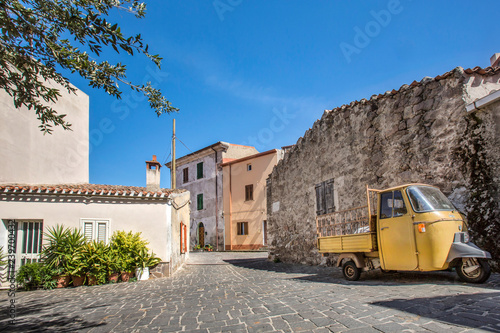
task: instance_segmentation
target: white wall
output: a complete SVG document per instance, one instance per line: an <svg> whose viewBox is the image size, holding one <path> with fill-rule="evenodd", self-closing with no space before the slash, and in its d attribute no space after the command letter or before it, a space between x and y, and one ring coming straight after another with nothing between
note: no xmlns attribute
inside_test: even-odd
<svg viewBox="0 0 500 333"><path fill-rule="evenodd" d="M91 218L110 219L110 236L115 231L119 230L141 232L144 239L149 241L148 247L163 261L170 261L171 208L164 200L157 203L146 201L135 202L131 200L119 202L118 200L112 200L115 202L89 203L79 202L70 202L62 197L52 196L48 197L33 197L29 203L25 199L21 201L6 201L3 197L0 203L0 218L5 222L0 224L0 243L6 250L6 243L8 235L6 228L7 219L14 219L18 220L27 219L43 220L43 230L62 223L65 227L80 228L80 218Z"/></svg>
<svg viewBox="0 0 500 333"><path fill-rule="evenodd" d="M68 94L61 90L62 95L54 108L61 114L67 114L66 120L72 124L72 131L65 131L60 126L54 127L53 135L43 134L38 127L40 123L34 111L24 108L16 109L13 104L13 99L4 91L0 89L0 184L14 183L23 184L52 184L89 183L89 97L78 89L76 94Z"/></svg>

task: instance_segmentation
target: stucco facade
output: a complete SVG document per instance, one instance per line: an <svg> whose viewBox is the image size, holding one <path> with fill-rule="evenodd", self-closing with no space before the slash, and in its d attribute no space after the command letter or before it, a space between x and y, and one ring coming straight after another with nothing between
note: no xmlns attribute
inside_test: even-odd
<svg viewBox="0 0 500 333"><path fill-rule="evenodd" d="M59 184L88 183L89 179L89 97L79 89L75 94L68 94L63 92L57 103L56 110L61 114L67 114L67 120L72 124L71 131L67 131L60 127L54 127L52 135L44 135L38 128L40 123L36 116L35 112L24 107L15 109L12 98L4 90L0 90L0 155L2 159L0 166L0 184L6 184L14 182L21 184Z"/></svg>
<svg viewBox="0 0 500 333"><path fill-rule="evenodd" d="M21 241L26 243L25 239L31 240L33 245L40 244L40 240L30 232L23 230L23 224L37 222L44 232L57 225L83 230L83 222L94 221L105 224L104 241L107 243L114 232L120 230L136 232L141 232L143 238L149 242L148 246L156 255L162 259L162 264L166 270L164 275L169 275L182 261L177 250L180 246L180 231L177 224L189 220L189 205L178 208L189 202L189 193L182 190L174 192L160 192L164 194L147 196L141 195L144 188L134 188L135 192L119 194L120 188L108 186L100 191L91 190L86 192L86 186L66 187L66 191L50 190L46 188L2 186L0 194L0 217L3 223L0 223L0 244L6 246L9 235L9 221L19 224L16 236L18 240L18 247L22 246ZM18 248L16 261L18 268L23 259L37 258L38 250L31 254Z"/></svg>
<svg viewBox="0 0 500 333"><path fill-rule="evenodd" d="M223 184L222 173L220 166L224 161L232 160L254 154L259 152L253 147L244 146L222 142L217 143L199 150L188 155L176 159L176 188L187 189L191 194L191 222L190 243L191 247L198 245L202 246L210 244L217 250L223 250L225 242L224 235L223 196L223 192L222 188ZM165 165L171 169L171 161ZM201 174L198 173L201 164Z"/></svg>
<svg viewBox="0 0 500 333"><path fill-rule="evenodd" d="M56 128L51 135L43 135L39 130L36 115L24 109L15 109L10 96L0 90L0 128L2 134L0 141L0 244L7 252L9 236L18 238L14 249L17 267L32 260L38 261L43 244L43 233L56 225L83 230L88 239L108 241L116 230L141 232L143 238L149 242L149 247L162 261L151 273L152 277L168 276L184 262L189 254L189 249L181 246L182 239L189 239L190 219L190 193L184 190L160 189L160 165L154 155L152 161L146 161L145 180L148 187L132 187L89 184L89 101L87 96L80 91L75 95L62 94L56 107L60 114L66 113L72 124L72 132ZM9 230L9 226L15 226L14 230Z"/></svg>
<svg viewBox="0 0 500 333"><path fill-rule="evenodd" d="M500 111L498 101L476 108L468 106L500 91L500 67L465 69L460 67L434 78L428 77L401 88L325 111L321 118L304 135L276 167L268 180L268 214L270 241L270 255L286 261L314 264L331 264L330 258L321 257L316 248L316 229L315 220L317 212L316 187L323 183L333 184L333 210L342 210L361 206L365 197L364 191L367 184L373 188L386 188L406 183L425 183L438 186L460 210L467 214L471 232L476 243L492 253L493 258L498 258L500 254L497 244L500 239L500 168Z"/></svg>
<svg viewBox="0 0 500 333"><path fill-rule="evenodd" d="M224 163L222 164L223 174L223 192L226 250L255 250L263 248L267 245L267 225L266 202L266 180L274 167L283 156L283 151L275 149L269 151Z"/></svg>

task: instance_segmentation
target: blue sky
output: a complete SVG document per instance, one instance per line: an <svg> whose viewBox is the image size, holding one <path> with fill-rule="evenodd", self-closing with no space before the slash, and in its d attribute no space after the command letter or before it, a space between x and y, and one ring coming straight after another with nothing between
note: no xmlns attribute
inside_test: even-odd
<svg viewBox="0 0 500 333"><path fill-rule="evenodd" d="M181 112L157 117L142 97L123 86L123 99L119 101L98 90L88 87L86 82L75 76L68 75L71 81L90 96L90 183L145 186L145 162L155 153L162 163L169 160L172 120L176 117L178 137L192 152L218 141L252 145L263 151L295 143L325 110L391 90L427 76L436 76L457 67L487 67L492 54L500 51L499 21L490 14L498 11L498 1L352 1L242 0L178 1L149 1L146 17L140 21L125 12L115 12L110 20L120 23L125 34L141 33L153 53L158 53L164 58L160 72L143 56L119 58L127 65L129 79L141 82L152 81ZM165 166L162 170L162 187L169 187L169 171ZM191 152L178 142L177 157ZM119 57L109 52L110 62L118 61Z"/></svg>

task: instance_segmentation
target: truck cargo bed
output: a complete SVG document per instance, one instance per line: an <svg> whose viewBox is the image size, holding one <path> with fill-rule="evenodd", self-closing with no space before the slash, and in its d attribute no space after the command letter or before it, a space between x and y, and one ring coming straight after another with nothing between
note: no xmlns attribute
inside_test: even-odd
<svg viewBox="0 0 500 333"><path fill-rule="evenodd" d="M320 253L334 253L357 252L372 252L377 251L377 247L376 232L368 232L370 233L365 233L346 235L336 236L318 237L318 248Z"/></svg>

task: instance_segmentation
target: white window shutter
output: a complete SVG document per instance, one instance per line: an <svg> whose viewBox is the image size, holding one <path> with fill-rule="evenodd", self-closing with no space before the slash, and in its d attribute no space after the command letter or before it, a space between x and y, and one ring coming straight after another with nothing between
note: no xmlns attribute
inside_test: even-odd
<svg viewBox="0 0 500 333"><path fill-rule="evenodd" d="M106 242L107 236L107 223L105 222L97 222L97 241L99 241Z"/></svg>
<svg viewBox="0 0 500 333"><path fill-rule="evenodd" d="M84 235L87 240L88 241L92 241L93 237L93 222L91 221L85 221L84 224Z"/></svg>

